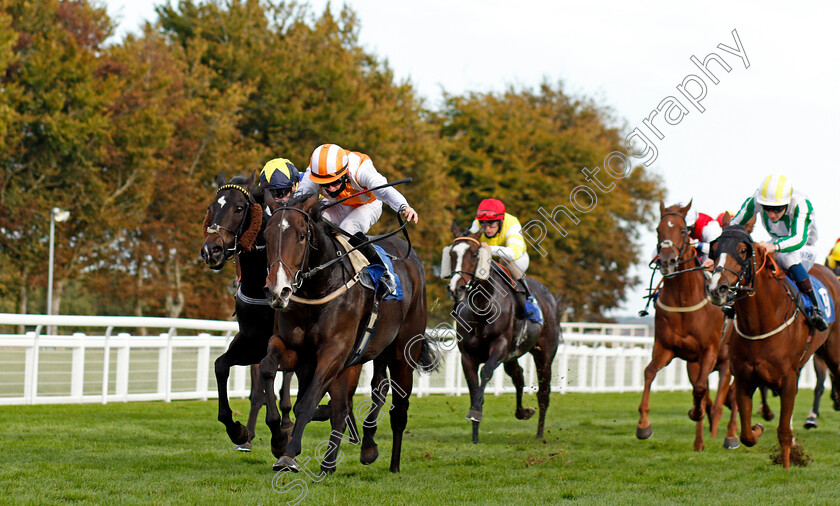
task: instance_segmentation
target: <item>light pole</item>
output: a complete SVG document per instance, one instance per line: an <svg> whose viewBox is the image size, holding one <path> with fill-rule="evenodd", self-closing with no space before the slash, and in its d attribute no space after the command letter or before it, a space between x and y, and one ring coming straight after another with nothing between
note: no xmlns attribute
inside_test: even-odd
<svg viewBox="0 0 840 506"><path fill-rule="evenodd" d="M55 222L64 222L69 218L70 212L61 209L57 207L52 207L50 214L50 229L49 252L48 284L47 291L47 315L52 315L53 274L54 252L54 238Z"/></svg>

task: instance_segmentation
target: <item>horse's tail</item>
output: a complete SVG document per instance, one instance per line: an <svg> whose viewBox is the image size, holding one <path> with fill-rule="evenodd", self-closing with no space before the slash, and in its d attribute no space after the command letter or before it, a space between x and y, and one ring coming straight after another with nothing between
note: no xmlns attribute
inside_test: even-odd
<svg viewBox="0 0 840 506"><path fill-rule="evenodd" d="M415 369L419 371L422 374L430 374L438 369L443 359L442 355L438 350L436 344L429 335L424 333L424 334L420 343L420 353L416 363Z"/></svg>

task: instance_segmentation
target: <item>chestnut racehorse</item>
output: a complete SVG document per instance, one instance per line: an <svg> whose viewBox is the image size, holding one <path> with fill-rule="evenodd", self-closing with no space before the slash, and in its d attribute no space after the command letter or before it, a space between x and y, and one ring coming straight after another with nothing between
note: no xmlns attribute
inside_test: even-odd
<svg viewBox="0 0 840 506"><path fill-rule="evenodd" d="M696 250L690 245L691 231L686 225L686 215L691 206L691 201L684 207L677 205L666 207L660 202L660 221L657 228L658 242L657 262L664 278L656 305L654 343L651 360L645 369L645 386L639 410L641 416L635 433L640 440L652 437L652 428L648 417L651 386L657 373L676 357L686 361L689 378L693 387L694 405L688 416L696 422L695 451L705 449L703 438L703 419L705 411L709 411L711 435L716 438L724 402L730 390L730 377L728 341L732 332L731 327L723 337L724 315L720 309L710 304L705 291L705 277L699 263ZM737 426L735 415L737 407L730 401L732 412L724 444L724 448L736 448L739 444L736 436ZM719 372L719 387L713 406L708 395L708 376L714 369Z"/></svg>
<svg viewBox="0 0 840 506"><path fill-rule="evenodd" d="M814 352L825 361L833 380L837 379L840 372L840 320L836 319L826 331L819 332L809 326L782 278L785 274L776 264L772 256L756 246L743 226L729 226L730 216L724 216L724 231L712 247L712 256L717 262L708 286L714 305L732 305L735 313L734 327L736 331L731 343L731 364L736 386L736 395L741 417L741 442L751 448L764 430L760 424L753 426L751 422L753 393L758 386L765 385L779 394L781 399L781 408L777 433L781 451L781 462L786 469L791 465L791 450L794 445L791 420L801 369ZM809 272L822 282L833 299L833 306L827 308L826 315L840 309L840 283L829 269L821 265L814 265Z"/></svg>

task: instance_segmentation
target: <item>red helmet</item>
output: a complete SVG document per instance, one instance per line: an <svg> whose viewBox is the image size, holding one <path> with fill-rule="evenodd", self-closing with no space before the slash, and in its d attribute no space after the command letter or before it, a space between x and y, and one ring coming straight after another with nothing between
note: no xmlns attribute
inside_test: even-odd
<svg viewBox="0 0 840 506"><path fill-rule="evenodd" d="M505 206L499 199L484 199L479 205L477 210L476 219L479 221L490 221L503 220L505 215Z"/></svg>

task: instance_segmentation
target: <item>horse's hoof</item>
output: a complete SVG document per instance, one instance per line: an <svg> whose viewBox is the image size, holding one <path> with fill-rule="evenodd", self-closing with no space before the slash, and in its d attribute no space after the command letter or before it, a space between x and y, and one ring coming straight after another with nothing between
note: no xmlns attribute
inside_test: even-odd
<svg viewBox="0 0 840 506"><path fill-rule="evenodd" d="M699 451L703 451L705 449L705 445L702 441L701 443L697 444L694 445L694 451L699 452Z"/></svg>
<svg viewBox="0 0 840 506"><path fill-rule="evenodd" d="M469 409L468 414L467 413L466 418L474 422L480 422L482 419L482 412L479 410L473 409Z"/></svg>
<svg viewBox="0 0 840 506"><path fill-rule="evenodd" d="M299 468L294 457L283 455L274 463L273 468L275 472L283 470L288 470L296 473L299 472Z"/></svg>
<svg viewBox="0 0 840 506"><path fill-rule="evenodd" d="M637 439L641 440L645 440L650 438L653 433L652 426L647 426L649 427L643 428L637 427L636 431L636 435Z"/></svg>
<svg viewBox="0 0 840 506"><path fill-rule="evenodd" d="M324 404L318 406L315 410L313 416L312 421L326 421L330 420L332 410L330 404Z"/></svg>
<svg viewBox="0 0 840 506"><path fill-rule="evenodd" d="M378 447L375 443L373 446L366 448L362 448L360 454L360 460L361 464L365 465L369 465L375 462L379 455Z"/></svg>
<svg viewBox="0 0 840 506"><path fill-rule="evenodd" d="M729 449L729 450L738 448L740 446L740 442L738 438L736 437L729 438L728 436L724 441L723 446L724 449Z"/></svg>
<svg viewBox="0 0 840 506"><path fill-rule="evenodd" d="M703 412L699 410L696 414L694 408L690 408L688 412L688 416L692 421L697 422L702 421L703 419Z"/></svg>
<svg viewBox="0 0 840 506"><path fill-rule="evenodd" d="M233 426L228 428L227 432L230 439L235 445L241 445L249 441L249 434L247 428L237 421Z"/></svg>
<svg viewBox="0 0 840 506"><path fill-rule="evenodd" d="M335 466L331 467L327 467L322 464L321 469L321 471L322 475L326 475L333 474L337 471Z"/></svg>
<svg viewBox="0 0 840 506"><path fill-rule="evenodd" d="M285 454L285 450L287 445L290 440L290 435L286 432L282 430L277 432L277 434L273 434L271 440L271 449L273 456L279 458Z"/></svg>
<svg viewBox="0 0 840 506"><path fill-rule="evenodd" d="M525 408L516 411L515 415L517 419L524 420L528 420L533 416L535 412L534 408Z"/></svg>
<svg viewBox="0 0 840 506"><path fill-rule="evenodd" d="M235 446L235 450L243 452L251 452L252 450L252 443L250 442L245 442L247 443L240 444Z"/></svg>
<svg viewBox="0 0 840 506"><path fill-rule="evenodd" d="M817 427L817 416L813 414L810 414L806 419L804 424L804 428L807 429L816 429Z"/></svg>
<svg viewBox="0 0 840 506"><path fill-rule="evenodd" d="M775 418L775 413L765 404L761 406L761 414L762 418L766 421L771 421Z"/></svg>
<svg viewBox="0 0 840 506"><path fill-rule="evenodd" d="M756 437L756 438L760 437L763 433L765 429L765 428L762 424L758 423L752 427L753 432L757 432Z"/></svg>

